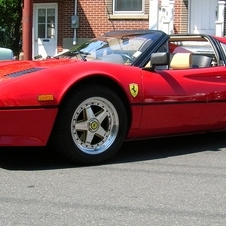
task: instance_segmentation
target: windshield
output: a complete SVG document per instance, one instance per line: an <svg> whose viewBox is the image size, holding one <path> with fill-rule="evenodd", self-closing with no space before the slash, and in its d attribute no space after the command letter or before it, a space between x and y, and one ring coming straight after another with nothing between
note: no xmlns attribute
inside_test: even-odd
<svg viewBox="0 0 226 226"><path fill-rule="evenodd" d="M139 33L133 32L135 33L131 33L122 32L124 33L111 34L113 33L108 33L98 38L93 39L84 43L80 45L75 46L68 51L61 54L56 57L63 58L76 58L82 60L89 61L93 60L98 61L105 61L114 63L118 63L131 65L142 53L160 37L161 33L155 32Z"/></svg>

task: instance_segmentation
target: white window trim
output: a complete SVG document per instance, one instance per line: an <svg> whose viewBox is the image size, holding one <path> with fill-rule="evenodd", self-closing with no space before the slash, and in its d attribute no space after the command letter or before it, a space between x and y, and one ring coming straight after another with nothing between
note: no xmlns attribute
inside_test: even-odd
<svg viewBox="0 0 226 226"><path fill-rule="evenodd" d="M145 11L144 13L145 7L145 0L142 0L142 10L140 11L116 11L115 8L115 1L117 0L113 0L113 15L125 15L132 16L130 15L137 16L144 15Z"/></svg>

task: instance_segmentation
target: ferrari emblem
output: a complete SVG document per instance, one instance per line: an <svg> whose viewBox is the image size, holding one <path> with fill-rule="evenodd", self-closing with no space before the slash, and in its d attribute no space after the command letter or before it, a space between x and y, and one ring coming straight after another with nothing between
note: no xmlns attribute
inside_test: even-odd
<svg viewBox="0 0 226 226"><path fill-rule="evenodd" d="M139 91L138 86L138 85L134 83L130 84L129 85L130 92L133 97L136 97L138 94L138 89Z"/></svg>

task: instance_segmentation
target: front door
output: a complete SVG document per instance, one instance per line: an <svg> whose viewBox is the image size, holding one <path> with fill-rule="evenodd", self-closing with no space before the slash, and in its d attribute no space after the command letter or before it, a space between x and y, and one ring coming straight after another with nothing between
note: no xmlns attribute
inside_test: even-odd
<svg viewBox="0 0 226 226"><path fill-rule="evenodd" d="M34 40L33 53L33 57L37 57L38 56L44 58L55 55L57 52L57 4L34 4L34 34L33 38Z"/></svg>
<svg viewBox="0 0 226 226"><path fill-rule="evenodd" d="M220 126L225 127L225 119L226 105L225 101L226 96L225 92L225 88L219 78L225 78L225 66L215 66L217 67L201 68L193 68L185 70L159 70L155 72L146 70L142 70L142 74L144 87L144 102L143 119L141 125L141 129L146 129L148 135L157 135L190 132L206 130Z"/></svg>
<svg viewBox="0 0 226 226"><path fill-rule="evenodd" d="M215 22L217 19L217 8L218 0L190 0L190 31L191 33L195 33L202 34L200 33L214 35L215 33Z"/></svg>

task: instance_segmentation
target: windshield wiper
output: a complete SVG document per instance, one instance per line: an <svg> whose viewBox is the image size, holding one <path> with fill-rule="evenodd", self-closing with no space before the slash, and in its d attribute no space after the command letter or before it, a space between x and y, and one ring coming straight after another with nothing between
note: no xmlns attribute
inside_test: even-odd
<svg viewBox="0 0 226 226"><path fill-rule="evenodd" d="M68 56L72 56L71 57L75 56L80 55L81 59L84 61L86 61L86 57L91 54L86 52L80 51L70 51L69 53L68 51Z"/></svg>
<svg viewBox="0 0 226 226"><path fill-rule="evenodd" d="M83 61L86 61L86 57L91 54L86 52L80 51L69 51L67 52L66 52L59 56L54 57L58 59L61 57L64 56L71 58L69 57L73 57L79 55Z"/></svg>

